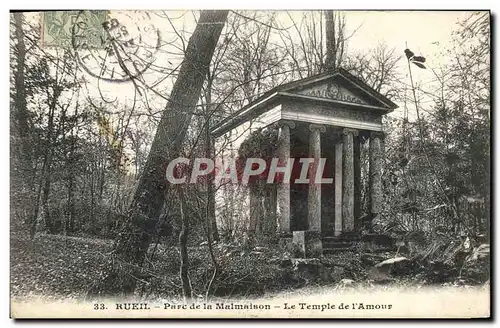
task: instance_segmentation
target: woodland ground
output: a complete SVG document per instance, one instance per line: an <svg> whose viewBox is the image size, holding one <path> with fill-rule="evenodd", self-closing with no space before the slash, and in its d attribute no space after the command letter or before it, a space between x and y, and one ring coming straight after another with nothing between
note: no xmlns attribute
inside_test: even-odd
<svg viewBox="0 0 500 328"><path fill-rule="evenodd" d="M223 272L214 281L210 288L210 294L219 297L255 297L277 293L291 293L304 288L342 288L352 284L362 287L384 286L405 287L419 287L427 285L462 286L450 280L432 281L425 272L404 274L397 277L384 277L375 282L369 268L374 266L359 254L347 253L322 258L323 273L319 275L311 274L307 270L298 272L282 249L260 246L247 251L239 246L221 244L214 246L214 253ZM10 240L10 288L12 297L21 298L43 295L47 299L83 299L92 283L102 278L99 274L103 268L111 263L109 254L112 248L112 240L39 234L34 241L30 241L28 234L12 232ZM151 248L146 273L139 282L137 292L142 298L178 298L182 293L179 272L179 255L177 247L159 244L156 249ZM190 276L195 297L204 297L213 273L213 265L206 245L189 247L190 265ZM393 253L384 253L385 258L395 257Z"/></svg>

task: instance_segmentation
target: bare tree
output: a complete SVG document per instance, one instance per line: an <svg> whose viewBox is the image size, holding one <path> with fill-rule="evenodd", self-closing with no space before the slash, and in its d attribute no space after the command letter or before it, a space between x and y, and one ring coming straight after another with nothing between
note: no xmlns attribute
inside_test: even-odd
<svg viewBox="0 0 500 328"><path fill-rule="evenodd" d="M345 35L346 27L346 21L345 14L337 13L331 10L328 10L324 12L325 14L325 19L326 55L324 66L324 70L333 70L341 66L344 59L346 44L347 39Z"/></svg>
<svg viewBox="0 0 500 328"><path fill-rule="evenodd" d="M375 48L348 56L344 67L354 75L360 78L377 91L390 98L398 97L402 97L401 91L402 91L398 70L398 66L402 57L396 53L396 49L390 48L384 43L380 43Z"/></svg>
<svg viewBox="0 0 500 328"><path fill-rule="evenodd" d="M289 13L289 17L293 24L293 29L286 29L278 31L280 37L283 43L283 47L290 60L290 65L293 69L292 78L302 78L325 72L345 65L348 53L347 44L349 39L356 33L357 29L355 29L349 34L347 30L347 21L344 13L328 10L329 11L305 12L299 22Z"/></svg>

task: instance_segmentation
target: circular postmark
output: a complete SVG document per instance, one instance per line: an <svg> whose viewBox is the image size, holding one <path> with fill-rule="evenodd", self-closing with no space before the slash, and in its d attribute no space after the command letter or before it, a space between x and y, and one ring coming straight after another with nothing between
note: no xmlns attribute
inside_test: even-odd
<svg viewBox="0 0 500 328"><path fill-rule="evenodd" d="M80 11L77 16L71 28L72 40L72 45L79 63L86 73L96 78L111 82L127 82L140 76L155 62L155 56L161 45L160 31L152 24L148 13L144 12L122 13L106 15L104 20L99 16L93 15L91 11Z"/></svg>

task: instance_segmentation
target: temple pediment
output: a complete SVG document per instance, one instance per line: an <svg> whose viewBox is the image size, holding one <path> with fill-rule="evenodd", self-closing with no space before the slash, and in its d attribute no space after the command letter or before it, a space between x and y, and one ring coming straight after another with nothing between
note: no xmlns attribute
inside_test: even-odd
<svg viewBox="0 0 500 328"><path fill-rule="evenodd" d="M372 107L384 112L389 112L397 107L394 103L359 79L343 69L338 70L330 73L326 73L309 78L293 82L278 88L280 94L284 94L290 96L306 97L311 100L315 99L321 101L337 102L348 105L359 105L365 107Z"/></svg>
<svg viewBox="0 0 500 328"><path fill-rule="evenodd" d="M329 81L325 81L325 83L320 83L316 85L305 88L300 89L296 91L290 91L293 93L310 97L344 102L355 104L359 104L368 105L370 104L364 99L350 90L331 80Z"/></svg>

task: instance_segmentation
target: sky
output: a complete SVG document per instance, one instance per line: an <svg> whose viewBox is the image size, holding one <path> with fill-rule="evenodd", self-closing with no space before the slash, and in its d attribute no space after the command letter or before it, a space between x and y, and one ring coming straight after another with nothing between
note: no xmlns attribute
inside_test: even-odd
<svg viewBox="0 0 500 328"><path fill-rule="evenodd" d="M426 65L429 69L421 70L412 65L412 72L415 84L426 90L432 91L432 83L436 79L430 69L439 67L451 60L446 53L446 49L451 47L451 33L458 28L456 23L469 17L472 12L446 11L405 11L373 11L369 12L346 12L348 29L354 29L361 26L349 41L349 48L361 51L374 47L380 42L384 42L390 48L395 48L397 53L403 55L406 46L416 54L426 57ZM399 71L409 82L407 62L403 59L398 67ZM399 107L390 116L403 117L403 104L398 103ZM425 95L421 94L423 106L432 104L434 102ZM409 120L415 119L415 111L409 108Z"/></svg>
<svg viewBox="0 0 500 328"><path fill-rule="evenodd" d="M395 48L397 53L403 55L403 51L407 46L418 55L424 55L427 59L426 65L431 68L445 64L448 59L444 51L450 46L451 34L457 27L456 23L469 16L472 12L456 11L345 11L348 34L355 32L348 42L348 50L354 52L365 52L381 43L385 43L390 48ZM167 12L173 24L179 32L185 31L185 43L195 27L195 14L189 11L171 11ZM162 31L162 40L174 40L175 36L169 22L157 12L150 15L152 23ZM292 26L291 16L295 22L300 22L303 11L282 11L276 12L276 20L280 26ZM413 73L416 84L429 86L434 77L431 71L427 70L414 69ZM108 85L110 92L129 99L133 93L131 84L119 85ZM156 62L163 66L176 65L180 60L181 56L174 56L163 53L158 53ZM131 12L114 11L111 15L117 17L127 17ZM407 74L406 61L402 60L399 69L403 76ZM400 109L395 111L393 115L401 116L402 110ZM163 102L159 100L158 110L164 106ZM176 40L176 46L181 47L180 43ZM151 76L156 76L152 72Z"/></svg>
<svg viewBox="0 0 500 328"><path fill-rule="evenodd" d="M407 41L409 47L423 54L429 55L439 50L434 42L439 42L440 46L449 45L450 35L454 28L457 21L466 18L470 13L466 12L444 11L423 11L419 12L388 11L353 12L346 12L348 28L352 29L361 25L360 29L354 35L350 41L350 46L361 50L366 47L371 47L376 45L380 41L385 41L389 46L404 49Z"/></svg>
<svg viewBox="0 0 500 328"><path fill-rule="evenodd" d="M348 42L348 51L359 52L365 52L381 43L385 43L390 48L395 48L397 53L402 54L407 45L416 54L426 56L428 67L436 67L446 62L447 58L442 52L450 45L452 31L457 28L456 22L467 17L471 12L447 11L345 11L348 34L356 30ZM189 11L171 11L167 14L172 18L171 22L181 34L185 31L185 43L195 27L195 15ZM157 11L150 14L147 22L152 24L162 32L162 41L176 40L169 21L162 16L164 14ZM133 94L132 83L110 84L102 83L99 88L126 100ZM277 11L276 16L279 26L289 26L293 24L290 17L296 22L300 22L303 11ZM180 60L182 56L174 56L165 52L157 52L155 63L161 66L175 66ZM135 15L130 11L115 11L110 12L111 17L116 17L132 26L130 16L137 17L140 26L145 22L144 15ZM432 74L428 71L415 70L414 77L416 81L425 83L427 78L431 78ZM146 75L154 79L162 75L152 73ZM177 40L174 47L182 47L181 43ZM33 20L40 19L38 14L33 14ZM97 80L89 77L90 82L96 84ZM407 70L406 64L401 69Z"/></svg>

